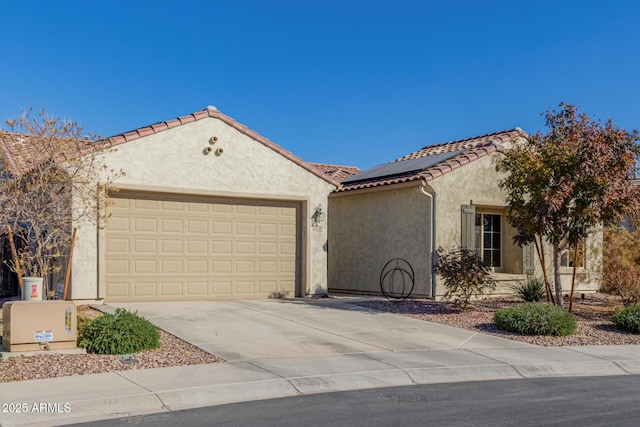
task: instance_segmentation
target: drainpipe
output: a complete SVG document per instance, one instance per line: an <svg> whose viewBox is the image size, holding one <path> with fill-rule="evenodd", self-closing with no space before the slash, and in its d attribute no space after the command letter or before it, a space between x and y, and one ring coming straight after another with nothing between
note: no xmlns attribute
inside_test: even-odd
<svg viewBox="0 0 640 427"><path fill-rule="evenodd" d="M420 190L425 196L429 197L430 201L430 211L431 219L430 217L431 230L430 237L429 248L431 259L430 265L431 271L431 298L435 298L435 288L436 274L434 266L435 258L434 248L435 226L435 213L434 208L435 202L434 198L436 197L425 190L426 186L424 184L420 186Z"/></svg>

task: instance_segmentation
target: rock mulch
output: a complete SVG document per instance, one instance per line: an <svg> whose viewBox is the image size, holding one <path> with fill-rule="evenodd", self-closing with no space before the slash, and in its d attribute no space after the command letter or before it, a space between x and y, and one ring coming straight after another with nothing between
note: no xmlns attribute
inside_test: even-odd
<svg viewBox="0 0 640 427"><path fill-rule="evenodd" d="M79 354L48 354L33 356L19 356L0 360L0 382L18 381L90 374L136 369L156 368L177 366L216 363L225 361L173 336L161 330L160 344L159 348L137 353L129 360L113 355ZM80 306L78 310L79 316L93 318L101 313L85 306Z"/></svg>
<svg viewBox="0 0 640 427"><path fill-rule="evenodd" d="M619 345L640 344L640 334L632 334L617 330L611 321L611 315L623 305L614 297L597 293L584 295L584 299L580 297L574 299L572 312L576 316L577 330L573 335L565 337L531 336L524 336L498 330L493 326L493 315L498 309L524 303L520 299L513 297L489 297L483 300L477 301L465 312L459 310L449 303L418 299L399 302L392 302L385 300L354 302L354 304L380 311L400 314L422 320L434 322L498 336L541 346Z"/></svg>

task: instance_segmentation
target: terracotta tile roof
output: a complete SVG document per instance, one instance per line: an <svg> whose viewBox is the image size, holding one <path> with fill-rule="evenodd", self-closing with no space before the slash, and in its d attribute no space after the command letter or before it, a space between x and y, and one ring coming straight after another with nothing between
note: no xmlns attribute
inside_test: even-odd
<svg viewBox="0 0 640 427"><path fill-rule="evenodd" d="M289 152L262 136L243 125L237 122L232 118L222 113L212 106L209 106L204 109L190 114L136 129L113 136L108 138L112 145L118 145L153 134L157 133L189 123L208 118L215 118L220 120L242 133L285 157L311 173L336 186L339 186L339 180L334 178Z"/></svg>
<svg viewBox="0 0 640 427"><path fill-rule="evenodd" d="M347 166L330 164L307 162L312 166L337 181L341 181L362 171L354 166Z"/></svg>
<svg viewBox="0 0 640 427"><path fill-rule="evenodd" d="M4 131L0 130L0 159L5 170L15 177L19 177L31 170L37 167L40 163L51 160L50 156L56 153L45 152L39 149L42 145L40 144L46 144L46 136L39 135L40 141L34 144L29 140L35 136ZM104 147L91 140L75 140L67 139L66 152L58 153L58 158L53 160L61 162L80 153L85 154L95 150L107 148L108 144L103 143Z"/></svg>
<svg viewBox="0 0 640 427"><path fill-rule="evenodd" d="M102 142L103 148L107 148L119 145L173 128L210 117L218 119L295 163L304 169L335 186L339 186L339 180L306 162L243 125L219 111L215 107L209 106L204 109L188 115L142 127L107 138ZM34 154L29 152L28 135L22 135L0 131L3 136L0 141L0 154L6 163L6 167L13 174L22 174L32 167Z"/></svg>
<svg viewBox="0 0 640 427"><path fill-rule="evenodd" d="M501 131L424 147L417 151L396 159L392 163L432 156L449 152L463 151L455 156L421 170L354 181L343 183L335 192L343 192L368 188L372 188L415 181L427 182L494 152L506 152L505 144L518 137L529 137L526 133L518 128Z"/></svg>

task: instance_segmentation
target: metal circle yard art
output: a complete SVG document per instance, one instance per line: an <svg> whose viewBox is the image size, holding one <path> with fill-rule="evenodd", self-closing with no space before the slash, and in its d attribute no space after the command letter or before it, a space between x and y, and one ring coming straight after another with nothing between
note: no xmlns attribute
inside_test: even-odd
<svg viewBox="0 0 640 427"><path fill-rule="evenodd" d="M380 288L383 295L389 300L396 300L403 301L411 295L415 284L415 275L412 266L405 260L401 258L394 258L387 262L383 268L380 275Z"/></svg>

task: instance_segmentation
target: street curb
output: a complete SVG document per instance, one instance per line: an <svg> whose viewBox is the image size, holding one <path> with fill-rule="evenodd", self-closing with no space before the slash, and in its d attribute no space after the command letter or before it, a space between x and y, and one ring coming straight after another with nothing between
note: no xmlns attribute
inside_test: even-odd
<svg viewBox="0 0 640 427"><path fill-rule="evenodd" d="M636 371L626 371L613 361L595 361L597 362L513 364L499 363L486 365L393 369L300 377L266 379L257 381L207 385L188 388L153 390L131 383L137 391L124 395L118 394L118 388L108 391L105 396L92 399L65 400L65 395L60 395L58 401L70 404L71 412L39 412L2 414L1 423L2 427L21 426L50 426L148 414L241 402L323 393L422 384L523 379L550 377L577 376L628 375ZM101 387L101 379L118 374L107 374L100 378L77 377L79 387L86 386ZM37 380L35 389L46 389L55 385L53 380ZM37 397L13 396L21 401L31 405L40 403ZM636 368L640 367L640 361L631 361ZM7 393L3 392L3 401L7 402Z"/></svg>

